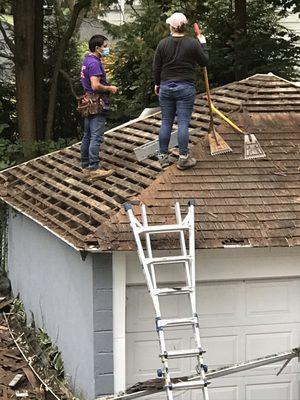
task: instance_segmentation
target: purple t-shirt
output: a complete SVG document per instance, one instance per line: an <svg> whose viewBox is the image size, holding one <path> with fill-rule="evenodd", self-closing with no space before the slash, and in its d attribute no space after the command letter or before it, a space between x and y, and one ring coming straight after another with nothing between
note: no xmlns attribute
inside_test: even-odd
<svg viewBox="0 0 300 400"><path fill-rule="evenodd" d="M100 83L107 86L109 85L106 79L106 75L105 70L101 61L99 58L92 54L89 54L84 57L82 64L81 73L81 83L85 91L85 92L93 94L94 93L99 93L99 91L92 90L90 78L92 76L96 76L100 77Z"/></svg>

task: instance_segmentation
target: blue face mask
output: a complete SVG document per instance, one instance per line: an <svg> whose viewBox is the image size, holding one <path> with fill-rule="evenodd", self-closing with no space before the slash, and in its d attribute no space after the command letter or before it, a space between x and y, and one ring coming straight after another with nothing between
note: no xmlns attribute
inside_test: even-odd
<svg viewBox="0 0 300 400"><path fill-rule="evenodd" d="M101 53L101 56L106 57L108 56L110 51L109 47L107 47L103 49Z"/></svg>

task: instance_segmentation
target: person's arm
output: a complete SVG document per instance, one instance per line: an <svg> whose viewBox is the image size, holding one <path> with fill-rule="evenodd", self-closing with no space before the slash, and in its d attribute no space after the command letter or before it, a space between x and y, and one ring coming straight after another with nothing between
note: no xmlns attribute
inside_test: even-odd
<svg viewBox="0 0 300 400"><path fill-rule="evenodd" d="M116 86L110 85L109 86L103 85L100 82L100 76L90 76L91 86L93 90L98 91L108 91L114 94L115 93L116 93L118 89Z"/></svg>
<svg viewBox="0 0 300 400"><path fill-rule="evenodd" d="M159 44L155 52L153 63L154 80L155 84L154 91L156 95L158 95L160 83L161 75L162 64L162 60L160 51L160 47Z"/></svg>
<svg viewBox="0 0 300 400"><path fill-rule="evenodd" d="M197 63L201 66L207 66L209 61L208 51L205 38L203 35L199 35L195 41L195 58Z"/></svg>

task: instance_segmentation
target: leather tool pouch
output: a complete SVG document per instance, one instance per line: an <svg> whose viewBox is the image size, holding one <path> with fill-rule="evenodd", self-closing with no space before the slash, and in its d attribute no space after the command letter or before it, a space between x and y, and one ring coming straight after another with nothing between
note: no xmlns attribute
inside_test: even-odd
<svg viewBox="0 0 300 400"><path fill-rule="evenodd" d="M109 108L107 105L105 105L103 100L100 94L92 94L86 93L85 95L78 97L77 111L81 114L80 115L86 118L94 116L100 114L102 114L102 112L107 112Z"/></svg>

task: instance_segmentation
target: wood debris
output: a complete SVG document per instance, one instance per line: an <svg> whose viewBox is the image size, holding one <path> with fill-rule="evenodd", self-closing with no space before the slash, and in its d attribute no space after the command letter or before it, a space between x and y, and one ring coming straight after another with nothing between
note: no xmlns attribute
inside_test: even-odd
<svg viewBox="0 0 300 400"><path fill-rule="evenodd" d="M27 331L25 325L23 330L14 313L10 312L9 314L0 314L0 400L14 400L24 398L31 400L77 400L66 385L55 377L55 371L49 370L47 366L42 364L41 359L43 355L38 343L31 332ZM2 299L7 304L11 304L14 299ZM50 385L54 386L54 391ZM32 350L36 351L35 355Z"/></svg>

